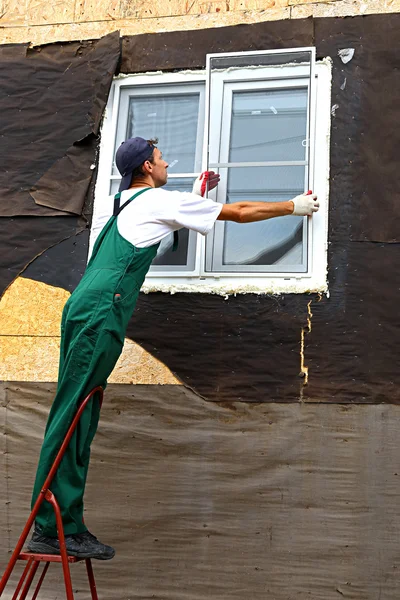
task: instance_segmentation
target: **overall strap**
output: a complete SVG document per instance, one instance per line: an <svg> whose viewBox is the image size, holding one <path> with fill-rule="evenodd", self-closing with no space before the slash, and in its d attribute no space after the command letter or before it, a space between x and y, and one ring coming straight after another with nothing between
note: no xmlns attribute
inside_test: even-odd
<svg viewBox="0 0 400 600"><path fill-rule="evenodd" d="M174 252L178 249L179 241L179 236L178 231L174 231L173 234L173 244L172 251Z"/></svg>
<svg viewBox="0 0 400 600"><path fill-rule="evenodd" d="M120 205L120 200L121 194L119 191L114 197L114 206L113 215L114 217L118 216L123 209L133 200L143 193L152 188L146 188L141 190L135 194L130 198L121 206Z"/></svg>
<svg viewBox="0 0 400 600"><path fill-rule="evenodd" d="M114 197L114 202L113 217L117 217L126 206L138 196L146 191L152 188L146 188L141 190L129 199L120 207L120 200L121 194L119 191ZM179 236L178 231L173 231L173 244L172 251L174 252L178 249L179 241Z"/></svg>

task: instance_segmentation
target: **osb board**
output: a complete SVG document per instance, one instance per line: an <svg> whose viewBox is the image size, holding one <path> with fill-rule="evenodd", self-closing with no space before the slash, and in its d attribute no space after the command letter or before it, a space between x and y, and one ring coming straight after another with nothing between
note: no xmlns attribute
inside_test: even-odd
<svg viewBox="0 0 400 600"><path fill-rule="evenodd" d="M141 19L171 17L190 15L197 15L213 13L222 13L242 11L246 10L251 11L267 11L273 9L288 7L288 0L244 0L229 0L228 4L225 0L167 0L161 3L150 5L142 0L131 1L125 0L118 2L114 0L104 0L98 3L94 0L80 0L76 3L75 22L85 22L133 19Z"/></svg>
<svg viewBox="0 0 400 600"><path fill-rule="evenodd" d="M0 43L14 43L29 42L37 45L51 42L90 39L102 36L117 30L123 35L221 27L243 23L253 23L293 18L346 16L382 13L392 13L400 11L400 0L338 0L334 1L320 0L233 0L227 2L220 0L201 1L174 0L149 6L141 1L133 3L126 0L102 0L98 3L91 0L70 1L62 3L46 3L29 0L22 5L14 0L3 0L0 4Z"/></svg>
<svg viewBox="0 0 400 600"><path fill-rule="evenodd" d="M275 405L218 404L205 402L181 386L156 387L112 385L106 390L99 430L93 448L87 489L85 520L91 530L118 550L114 561L94 564L99 596L116 600L155 598L166 600L241 600L290 599L335 600L340 597L356 600L397 600L400 592L398 539L400 534L398 448L400 410L397 406ZM0 512L0 531L9 530L0 548L0 568L4 568L10 550L14 546L28 512L29 498L45 422L55 385L7 384L0 420L8 419L0 439L7 438L7 465L9 484L6 509ZM55 589L62 595L60 570L53 568L41 598L54 598ZM74 588L78 598L89 598L83 567L73 567Z"/></svg>
<svg viewBox="0 0 400 600"><path fill-rule="evenodd" d="M0 30L0 43L5 44L28 42L35 46L60 41L88 40L98 38L118 30L123 35L135 35L145 33L155 33L165 31L171 31L216 28L245 23L249 24L253 23L288 19L290 15L290 7L279 8L271 8L265 11L211 12L205 11L198 15L186 15L156 18L145 18L111 19L107 21L96 21L64 23L49 25L44 25L5 27Z"/></svg>
<svg viewBox="0 0 400 600"><path fill-rule="evenodd" d="M50 286L43 283L25 278L20 277L15 280L2 297L0 303L0 336L25 336L54 337L59 336L61 316L64 305L71 294L61 288Z"/></svg>
<svg viewBox="0 0 400 600"><path fill-rule="evenodd" d="M16 279L6 292L0 302L0 381L57 381L60 339L60 325L62 309L70 294L62 289L21 277ZM168 368L138 345L130 340L126 340L123 352L109 380L111 382L133 384L180 384L179 380L172 374Z"/></svg>
<svg viewBox="0 0 400 600"><path fill-rule="evenodd" d="M18 377L20 381L42 382L57 382L60 344L60 337L20 336L0 336L0 381L15 381ZM163 385L168 384L180 384L180 382L163 363L156 359L142 348L130 340L125 340L124 349L113 371L108 380L110 383Z"/></svg>
<svg viewBox="0 0 400 600"><path fill-rule="evenodd" d="M331 1L323 0L322 2L317 0L289 0L289 4L291 8L291 18L305 18L309 17L322 18L353 16L373 14L382 14L395 13L400 11L400 0L341 0Z"/></svg>

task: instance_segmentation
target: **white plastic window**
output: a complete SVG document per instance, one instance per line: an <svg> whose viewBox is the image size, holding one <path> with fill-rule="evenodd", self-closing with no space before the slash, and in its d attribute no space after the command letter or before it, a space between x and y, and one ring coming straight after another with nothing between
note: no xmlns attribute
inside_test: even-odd
<svg viewBox="0 0 400 600"><path fill-rule="evenodd" d="M210 151L210 166L221 173L221 182L217 192L217 201L228 203L243 201L285 201L303 192L307 186L307 168L308 92L307 69L304 79L298 77L285 82L281 80L265 81L255 80L268 70L260 69L246 74L248 80L236 82L223 81L220 110L211 110L211 126L210 145L215 152ZM214 240L207 245L207 269L211 272L239 272L243 273L260 272L307 272L307 217L280 218L245 225L229 222L217 222L214 232ZM215 163L212 159L213 153L218 159ZM238 77L243 77L243 73L237 73Z"/></svg>
<svg viewBox="0 0 400 600"><path fill-rule="evenodd" d="M217 68L210 74L210 59L208 65L208 86L206 72L158 73L117 78L114 82L103 127L99 174L96 195L108 185L109 193L117 193L120 177L113 161L116 149L124 138L132 136L159 137L159 147L170 166L167 188L190 192L195 177L207 167L221 173L221 184L208 196L218 202L226 203L245 200L278 201L288 200L310 188L318 194L322 209L311 218L283 217L246 225L219 221L206 239L196 233L181 230L179 252L172 252L172 236L163 241L144 287L153 290L236 292L326 291L328 174L330 113L330 63L315 64L315 69L299 61L248 66L247 62L234 68Z"/></svg>

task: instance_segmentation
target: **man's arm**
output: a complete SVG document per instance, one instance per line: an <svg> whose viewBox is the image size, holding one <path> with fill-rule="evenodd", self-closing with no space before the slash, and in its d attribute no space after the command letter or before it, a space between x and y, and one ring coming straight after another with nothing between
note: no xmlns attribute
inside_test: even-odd
<svg viewBox="0 0 400 600"><path fill-rule="evenodd" d="M284 202L240 202L223 205L217 220L230 221L241 223L247 223L265 220L276 217L291 215L302 216L310 216L319 210L319 204L316 196L309 191L308 193L299 195L291 200ZM212 171L205 171L195 181L193 187L193 193L203 197L208 189L209 191L215 188L218 184L221 176Z"/></svg>
<svg viewBox="0 0 400 600"><path fill-rule="evenodd" d="M217 219L227 221L232 221L240 223L247 223L265 220L276 217L291 215L308 216L318 211L319 205L316 195L305 195L296 196L293 200L282 202L240 202L229 204L224 204Z"/></svg>

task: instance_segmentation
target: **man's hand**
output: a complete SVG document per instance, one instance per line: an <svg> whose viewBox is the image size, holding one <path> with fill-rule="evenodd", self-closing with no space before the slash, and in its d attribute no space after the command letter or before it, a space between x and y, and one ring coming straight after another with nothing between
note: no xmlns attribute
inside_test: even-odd
<svg viewBox="0 0 400 600"><path fill-rule="evenodd" d="M195 180L192 192L203 197L204 196L208 187L208 191L209 191L215 188L218 184L220 180L220 175L212 171L205 171Z"/></svg>
<svg viewBox="0 0 400 600"><path fill-rule="evenodd" d="M319 211L319 203L316 195L308 193L297 196L290 201L293 203L293 210L292 214L300 216L311 216L315 212Z"/></svg>

